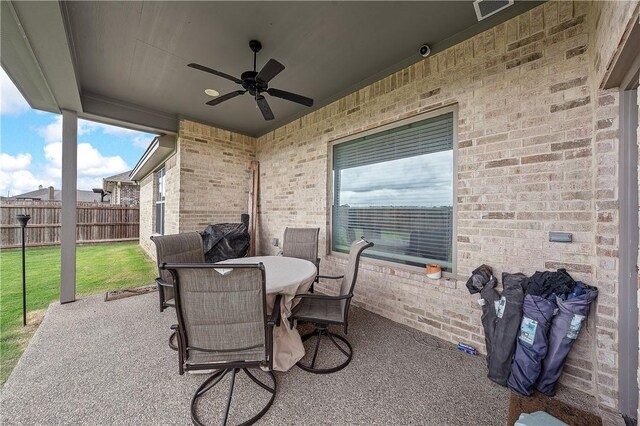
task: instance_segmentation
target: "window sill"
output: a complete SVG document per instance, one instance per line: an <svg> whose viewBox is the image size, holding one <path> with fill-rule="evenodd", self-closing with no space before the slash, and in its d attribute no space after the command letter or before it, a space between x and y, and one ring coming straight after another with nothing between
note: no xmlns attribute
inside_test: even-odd
<svg viewBox="0 0 640 426"><path fill-rule="evenodd" d="M415 275L417 280L423 281L426 280L434 282L451 281L464 281L467 279L460 276L453 272L442 272L442 277L439 279L431 279L426 276L426 272L424 267L420 267L400 264L382 260L363 257L360 258L360 265L367 265L374 268L380 268L380 273L399 276L407 278L407 275ZM348 254L336 252L332 252L325 257L330 261L348 261Z"/></svg>

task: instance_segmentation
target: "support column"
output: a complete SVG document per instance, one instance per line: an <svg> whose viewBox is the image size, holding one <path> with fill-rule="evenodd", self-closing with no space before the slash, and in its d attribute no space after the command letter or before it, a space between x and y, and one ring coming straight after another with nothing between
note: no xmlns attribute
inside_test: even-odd
<svg viewBox="0 0 640 426"><path fill-rule="evenodd" d="M77 217L76 213L77 193L77 115L76 111L62 110L62 194L61 227L60 237L61 247L60 303L66 303L75 301L76 291L76 235Z"/></svg>

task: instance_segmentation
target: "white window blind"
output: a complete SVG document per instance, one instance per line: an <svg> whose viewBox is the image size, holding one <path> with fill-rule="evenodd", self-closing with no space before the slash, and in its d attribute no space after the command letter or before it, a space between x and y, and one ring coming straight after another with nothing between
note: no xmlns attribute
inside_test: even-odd
<svg viewBox="0 0 640 426"><path fill-rule="evenodd" d="M444 271L452 271L453 198L453 112L438 116L339 144L333 145L333 197L332 250L339 252L347 252L352 241L362 236L375 243L374 247L362 255L408 265L423 266L428 263L439 263Z"/></svg>
<svg viewBox="0 0 640 426"><path fill-rule="evenodd" d="M156 199L155 212L155 231L157 234L164 235L165 209L165 196L166 192L165 183L165 177L166 175L164 167L156 173L157 187Z"/></svg>

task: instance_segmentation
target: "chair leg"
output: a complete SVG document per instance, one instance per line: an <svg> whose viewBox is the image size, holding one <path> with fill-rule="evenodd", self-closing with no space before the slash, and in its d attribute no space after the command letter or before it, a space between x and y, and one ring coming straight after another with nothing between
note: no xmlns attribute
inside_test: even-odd
<svg viewBox="0 0 640 426"><path fill-rule="evenodd" d="M240 370L240 368L231 368L217 371L204 381L198 388L192 398L191 403L191 416L193 424L197 426L204 426L198 417L196 411L196 404L199 398L218 384L227 374L231 372L231 382L227 399L223 425L227 424L233 396L236 375ZM242 369L252 381L271 394L271 398L258 414L240 424L240 426L246 426L254 424L258 420L269 410L275 398L276 392L276 379L272 371L268 372L273 384L270 386L256 378L247 368Z"/></svg>
<svg viewBox="0 0 640 426"><path fill-rule="evenodd" d="M169 340L169 346L172 350L177 351L178 351L177 340L177 331L175 331L170 335Z"/></svg>
<svg viewBox="0 0 640 426"><path fill-rule="evenodd" d="M348 341L344 337L330 332L326 325L318 325L315 330L302 336L301 336L303 343L304 342L314 337L317 339L313 356L310 364L304 364L301 360L295 365L306 371L318 374L326 374L338 371L346 367L351 361L353 352L352 347ZM329 368L316 368L315 365L321 340L324 336L328 337L329 341L346 357L346 360L337 366ZM343 342L347 349L343 348L337 341Z"/></svg>
<svg viewBox="0 0 640 426"><path fill-rule="evenodd" d="M159 296L160 310L160 312L163 312L165 308L164 301L164 290L162 285L157 284Z"/></svg>

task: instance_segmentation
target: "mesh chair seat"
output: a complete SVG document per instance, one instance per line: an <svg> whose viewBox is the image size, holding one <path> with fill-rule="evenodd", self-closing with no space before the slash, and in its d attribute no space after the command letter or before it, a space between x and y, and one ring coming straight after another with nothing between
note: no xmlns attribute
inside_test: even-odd
<svg viewBox="0 0 640 426"><path fill-rule="evenodd" d="M302 321L314 322L315 323L320 322L330 324L335 324L339 325L345 323L345 300L313 299L305 299L303 298L293 311L295 318Z"/></svg>
<svg viewBox="0 0 640 426"><path fill-rule="evenodd" d="M191 414L194 425L203 425L198 414L197 403L203 395L215 388L227 376L231 380L223 423L227 425L234 391L236 373L244 372L251 381L271 397L259 412L241 424L247 425L252 424L263 416L274 402L276 391L276 380L272 371L273 365L273 329L280 321L280 295L276 298L271 316L267 316L265 272L263 264L228 264L224 267L230 271L222 273L216 265L195 263L189 264L162 264L160 271L170 273L174 287L178 324L173 327L177 333L179 371L217 370L198 387L191 401ZM268 381L259 380L249 369L255 369L267 374Z"/></svg>
<svg viewBox="0 0 640 426"><path fill-rule="evenodd" d="M156 280L158 285L160 301L160 311L162 311L167 307L174 307L175 303L174 299L173 278L169 272L160 268L163 263L205 263L203 240L199 233L195 232L157 236L152 236L151 239L154 243L156 247L156 255L159 272L159 276Z"/></svg>
<svg viewBox="0 0 640 426"><path fill-rule="evenodd" d="M342 325L346 335L348 324L348 313L357 276L359 261L363 251L373 246L375 244L362 239L352 243L349 254L349 261L344 275L339 277L319 277L324 278L342 279L338 296L332 296L312 294L299 294L295 296L300 302L293 311L289 320L315 323L315 330L302 336L303 343L314 338L316 343L311 362L307 363L302 360L296 364L301 368L312 373L324 374L337 371L347 366L352 358L352 348L350 344L344 337L329 331L329 326ZM321 340L326 337L333 344L336 349L346 357L345 361L333 368L316 368L316 361L318 354Z"/></svg>
<svg viewBox="0 0 640 426"><path fill-rule="evenodd" d="M315 264L317 272L315 282L319 282L317 277L319 270L320 259L318 256L318 237L320 228L290 228L285 228L283 243L282 255L286 257L292 257L307 260ZM309 291L313 293L313 283Z"/></svg>
<svg viewBox="0 0 640 426"><path fill-rule="evenodd" d="M265 349L263 348L250 349L252 350L223 353L212 353L197 351L188 351L188 354L185 363L191 366L197 364L211 364L213 369L215 368L214 364L219 363L237 362L241 363L246 362L258 362L264 359ZM227 368L223 366L220 368Z"/></svg>

